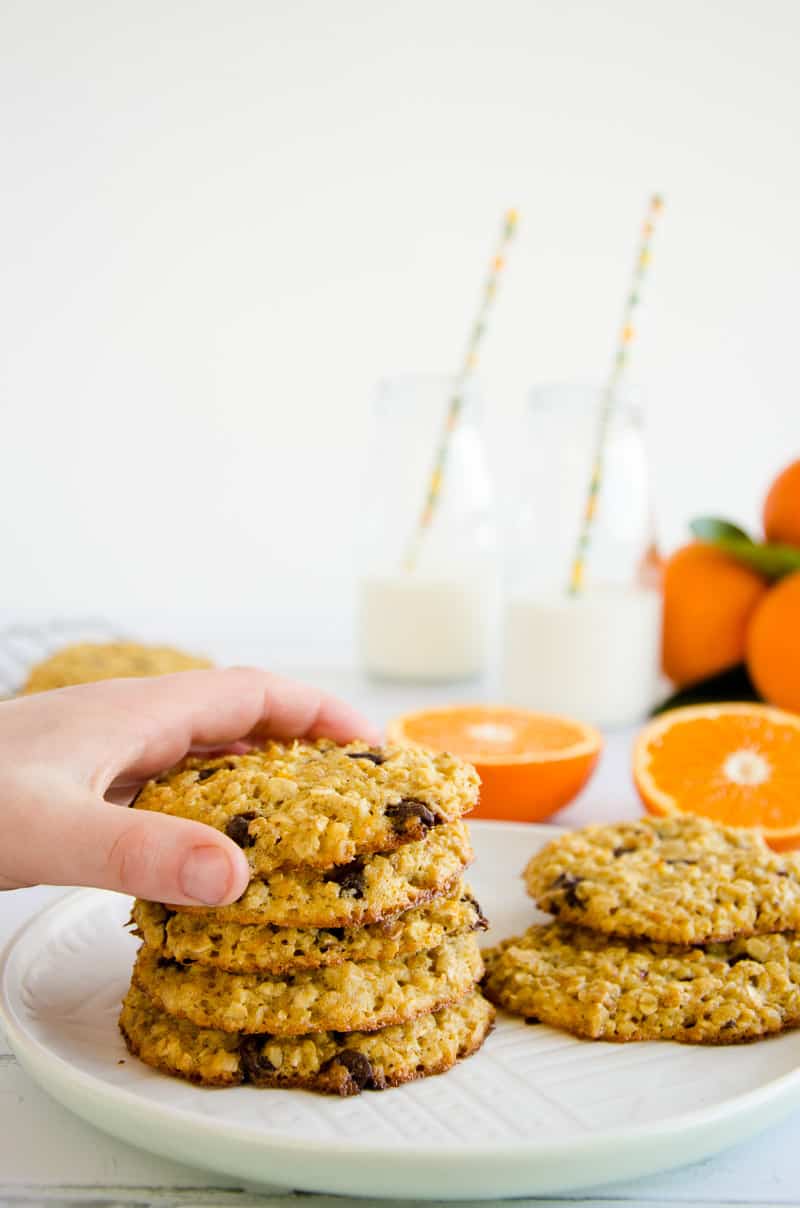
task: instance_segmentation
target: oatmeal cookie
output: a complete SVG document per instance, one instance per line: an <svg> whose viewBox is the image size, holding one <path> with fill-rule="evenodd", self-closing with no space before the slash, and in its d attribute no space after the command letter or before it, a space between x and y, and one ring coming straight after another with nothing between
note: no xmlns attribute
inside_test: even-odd
<svg viewBox="0 0 800 1208"><path fill-rule="evenodd" d="M453 886L474 857L466 824L460 822L435 828L426 839L384 855L360 856L348 864L321 871L300 869L275 872L269 878L252 880L240 899L228 906L211 909L177 906L172 909L202 917L206 926L227 922L246 924L273 924L280 927L355 927L375 922L430 900Z"/></svg>
<svg viewBox="0 0 800 1208"><path fill-rule="evenodd" d="M212 759L190 758L174 770L145 785L135 802L136 808L158 811L200 821L223 831L243 848L254 876L266 876L280 868L327 868L348 863L363 853L388 852L424 838L431 828L457 820L476 805L479 783L475 769L453 756L412 748L373 749L360 742L341 747L324 738L316 742L270 743L266 748Z"/></svg>
<svg viewBox="0 0 800 1208"><path fill-rule="evenodd" d="M459 880L450 892L424 905L361 928L282 928L269 925L244 925L172 912L163 905L140 900L134 904L132 921L145 944L163 956L182 962L195 962L234 972L262 972L274 974L331 966L350 961L387 961L436 947L450 937L485 928L488 924L470 890Z"/></svg>
<svg viewBox="0 0 800 1208"><path fill-rule="evenodd" d="M693 944L800 928L800 865L796 856L771 852L759 835L749 831L719 826L705 819L688 815L582 828L554 840L530 860L524 873L527 889L540 908L561 920L611 934L681 944Z"/></svg>
<svg viewBox="0 0 800 1208"><path fill-rule="evenodd" d="M175 1017L188 1019L197 1026L252 1033L267 1032L285 1036L320 1030L367 1031L405 1022L460 1000L481 976L483 968L476 936L470 934L448 940L434 949L391 961L346 962L335 967L302 971L294 975L236 974L197 964L180 964L142 946L133 971L133 983L143 990L158 1007Z"/></svg>
<svg viewBox="0 0 800 1208"><path fill-rule="evenodd" d="M213 665L208 659L163 646L153 646L127 642L110 642L106 643L83 643L68 645L34 666L20 692L24 695L63 687L115 678L147 677L195 669L207 669Z"/></svg>
<svg viewBox="0 0 800 1208"><path fill-rule="evenodd" d="M143 992L132 986L124 1001L119 1025L130 1052L158 1070L205 1085L222 1086L248 1081L262 1087L297 1087L344 1096L396 1086L404 1082L445 1072L460 1060L476 1052L492 1027L493 1007L474 990L459 1003L409 1022L367 1033L318 1032L298 1037L251 1036L202 1028L160 1012Z"/></svg>
<svg viewBox="0 0 800 1208"><path fill-rule="evenodd" d="M484 992L491 1001L534 1022L549 1024L584 1037L609 1041L674 1040L686 1043L725 1044L753 1040L800 1024L800 938L792 934L759 935L706 946L689 948L640 940L621 940L562 923L533 925L523 936L509 939L485 952Z"/></svg>

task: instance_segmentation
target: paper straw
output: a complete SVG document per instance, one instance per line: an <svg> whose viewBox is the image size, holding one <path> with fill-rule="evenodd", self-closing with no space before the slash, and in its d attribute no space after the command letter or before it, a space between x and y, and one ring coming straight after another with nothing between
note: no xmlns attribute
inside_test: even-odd
<svg viewBox="0 0 800 1208"><path fill-rule="evenodd" d="M663 207L663 199L657 194L651 197L642 230L629 292L626 300L616 352L609 377L602 393L592 470L582 520L571 569L568 587L569 594L578 595L583 589L586 565L603 477L606 444L610 420L614 410L620 385L627 367L630 351L635 335L633 317L640 300L640 291L650 259L650 249L656 218Z"/></svg>
<svg viewBox="0 0 800 1208"><path fill-rule="evenodd" d="M441 493L451 438L458 424L463 405L464 388L477 366L480 347L485 335L488 319L495 296L500 275L504 267L507 247L514 235L518 219L517 211L512 209L505 214L498 244L490 264L476 318L470 332L464 359L449 401L443 431L437 448L424 502L417 525L409 543L404 560L404 569L409 573L415 568L423 539L433 520Z"/></svg>

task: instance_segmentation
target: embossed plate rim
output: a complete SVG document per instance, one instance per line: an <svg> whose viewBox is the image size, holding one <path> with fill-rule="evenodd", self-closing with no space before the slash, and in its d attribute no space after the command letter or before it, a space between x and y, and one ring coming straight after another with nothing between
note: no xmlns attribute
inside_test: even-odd
<svg viewBox="0 0 800 1208"><path fill-rule="evenodd" d="M190 1108L158 1103L79 1067L31 1032L14 1001L20 985L15 973L15 955L62 923L66 913L85 914L105 891L75 890L39 912L18 931L0 957L0 1015L14 1053L35 1080L64 1105L104 1131L162 1155L246 1180L341 1194L447 1199L543 1194L569 1190L652 1173L703 1158L776 1122L800 1102L800 1069L796 1065L761 1085L706 1107L640 1125L546 1140L516 1138L501 1142L389 1146L340 1138L307 1138L285 1131L265 1131L263 1124L249 1126L203 1115ZM479 863L481 848L498 841L509 844L509 858L520 864L518 842L523 833L533 849L561 830L555 826L477 821L471 824ZM316 1098L315 1109L323 1112L339 1103ZM226 1092L187 1088L200 1095L224 1096Z"/></svg>

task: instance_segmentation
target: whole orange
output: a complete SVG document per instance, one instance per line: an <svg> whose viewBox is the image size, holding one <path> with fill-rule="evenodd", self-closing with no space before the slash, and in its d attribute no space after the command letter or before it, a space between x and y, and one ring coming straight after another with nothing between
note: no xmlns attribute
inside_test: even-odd
<svg viewBox="0 0 800 1208"><path fill-rule="evenodd" d="M664 573L664 610L662 660L665 674L679 686L699 681L743 661L745 654L747 629L752 613L769 586L764 578L713 547L702 542L694 542L675 551L666 563Z"/></svg>
<svg viewBox="0 0 800 1208"><path fill-rule="evenodd" d="M768 701L785 709L800 712L800 570L784 578L767 593L754 612L747 635L747 665L752 679L760 694Z"/></svg>
<svg viewBox="0 0 800 1208"><path fill-rule="evenodd" d="M800 546L800 460L796 460L784 469L774 481L766 497L763 510L763 521L766 538L770 542Z"/></svg>

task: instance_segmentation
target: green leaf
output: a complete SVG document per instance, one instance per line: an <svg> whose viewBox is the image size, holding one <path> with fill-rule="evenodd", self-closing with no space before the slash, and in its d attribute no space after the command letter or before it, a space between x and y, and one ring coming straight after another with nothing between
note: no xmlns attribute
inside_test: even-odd
<svg viewBox="0 0 800 1208"><path fill-rule="evenodd" d="M751 539L743 529L729 521L715 517L703 516L691 520L690 527L692 532L698 539L712 544L725 539L741 539L752 544Z"/></svg>
<svg viewBox="0 0 800 1208"><path fill-rule="evenodd" d="M715 542L716 547L768 579L775 580L800 570L800 549L787 546L767 544L755 544L748 539L744 541L736 538L727 538Z"/></svg>
<svg viewBox="0 0 800 1208"><path fill-rule="evenodd" d="M727 521L712 517L700 517L691 521L690 529L697 538L710 544L756 572L771 580L779 579L800 569L800 548L784 545L754 542L741 528Z"/></svg>
<svg viewBox="0 0 800 1208"><path fill-rule="evenodd" d="M651 715L656 716L673 709L692 705L733 701L756 701L761 700L749 676L745 664L740 664L714 676L678 690L655 708Z"/></svg>

